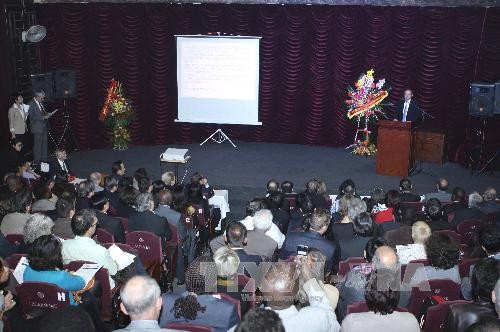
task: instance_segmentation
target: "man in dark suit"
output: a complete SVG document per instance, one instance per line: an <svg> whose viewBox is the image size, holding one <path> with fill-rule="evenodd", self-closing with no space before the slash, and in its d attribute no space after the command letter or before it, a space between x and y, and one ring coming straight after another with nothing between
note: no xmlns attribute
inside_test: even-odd
<svg viewBox="0 0 500 332"><path fill-rule="evenodd" d="M125 243L125 234L123 226L120 220L111 216L107 214L110 206L105 194L102 192L100 192L95 194L91 197L90 202L91 207L96 211L96 215L98 219L99 223L99 227L104 229L113 235L115 239L115 242L121 243Z"/></svg>
<svg viewBox="0 0 500 332"><path fill-rule="evenodd" d="M310 220L310 229L305 232L294 232L288 233L282 248L281 255L281 259L287 259L288 257L296 255L297 245L303 245L311 248L315 248L323 253L327 258L325 266L325 270L327 273L332 271L338 262L340 255L339 251L336 245L322 236L327 231L331 217L327 211L323 209L316 209L312 214Z"/></svg>
<svg viewBox="0 0 500 332"><path fill-rule="evenodd" d="M162 246L165 252L165 248L166 240L171 240L172 233L169 225L167 219L159 216L154 213L154 201L151 193L143 193L138 195L136 200L137 206L137 213L129 216L129 227L131 231L146 231L151 232L162 238Z"/></svg>
<svg viewBox="0 0 500 332"><path fill-rule="evenodd" d="M121 179L125 174L126 170L124 161L122 160L118 160L114 162L113 163L111 169L112 173L113 174L109 175L117 180L117 183L119 183Z"/></svg>
<svg viewBox="0 0 500 332"><path fill-rule="evenodd" d="M478 220L488 221L488 217L479 209L481 204L483 200L482 196L476 192L469 194L468 208L464 208L454 211L454 217L451 221L454 226L456 227L465 220L469 220L473 219Z"/></svg>
<svg viewBox="0 0 500 332"><path fill-rule="evenodd" d="M400 196L401 202L419 202L421 201L421 197L412 193L413 187L411 181L407 178L403 178L400 182Z"/></svg>
<svg viewBox="0 0 500 332"><path fill-rule="evenodd" d="M120 203L117 191L118 189L118 182L115 177L109 176L107 176L104 181L105 187L103 191L110 205L114 211L115 213Z"/></svg>
<svg viewBox="0 0 500 332"><path fill-rule="evenodd" d="M225 239L227 244L229 248L235 251L238 256L240 260L240 271L243 271L243 267L248 270L254 267L246 264L252 263L259 264L262 260L260 256L247 254L244 249L248 241L247 236L247 228L240 222L230 223L226 230Z"/></svg>
<svg viewBox="0 0 500 332"><path fill-rule="evenodd" d="M47 161L47 133L48 129L47 125L47 121L53 113L47 113L44 108L43 103L45 97L45 93L43 91L39 91L35 93L34 99L29 102L29 117L31 133L33 134L33 140L34 144L33 148L34 162Z"/></svg>
<svg viewBox="0 0 500 332"><path fill-rule="evenodd" d="M50 165L50 173L53 177L56 173L62 173L60 172L70 175L74 175L68 163L67 158L67 154L64 148L57 148L55 152L55 156L56 156L55 160L52 161Z"/></svg>
<svg viewBox="0 0 500 332"><path fill-rule="evenodd" d="M54 225L52 233L57 236L64 239L73 239L74 235L73 231L71 227L71 220L75 212L75 208L74 197L72 196L70 197L60 197L56 203L57 219L54 220Z"/></svg>
<svg viewBox="0 0 500 332"><path fill-rule="evenodd" d="M404 99L396 104L396 112L394 121L409 122L409 121L413 122L417 122L421 121L422 117L421 111L419 106L417 102L413 98L412 100L413 95L412 91L408 89L404 93Z"/></svg>
<svg viewBox="0 0 500 332"><path fill-rule="evenodd" d="M444 214L449 215L447 214L453 213L456 211L467 207L468 206L464 203L465 201L465 191L464 189L459 187L455 187L452 192L451 199L451 203L444 206Z"/></svg>

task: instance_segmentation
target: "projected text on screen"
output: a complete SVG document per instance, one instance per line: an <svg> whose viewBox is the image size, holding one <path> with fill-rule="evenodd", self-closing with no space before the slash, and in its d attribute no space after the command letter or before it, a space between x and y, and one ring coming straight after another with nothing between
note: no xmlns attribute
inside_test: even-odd
<svg viewBox="0 0 500 332"><path fill-rule="evenodd" d="M259 44L239 43L235 46L235 40L221 40L207 42L185 43L181 43L181 86L180 92L182 98L207 98L241 100L253 100L256 96L256 86L255 84L257 72L255 70L258 61L256 48Z"/></svg>

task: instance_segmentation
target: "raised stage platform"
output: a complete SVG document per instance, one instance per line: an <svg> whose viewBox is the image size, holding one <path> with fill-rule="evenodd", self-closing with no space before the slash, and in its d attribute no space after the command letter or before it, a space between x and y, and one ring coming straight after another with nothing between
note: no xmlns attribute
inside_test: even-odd
<svg viewBox="0 0 500 332"><path fill-rule="evenodd" d="M398 187L400 178L396 177L377 175L375 171L375 157L367 157L357 156L342 148L338 148L268 143L235 142L238 148L234 148L229 144L211 144L169 145L168 147L187 148L192 157L189 163L186 177L184 182L188 181L191 174L196 171L201 171L215 188L228 189L231 208L231 218L239 219L243 216L245 202L255 196L264 194L267 181L272 178L282 181L289 180L293 182L297 191L303 190L305 183L312 178L319 178L326 182L329 193L336 194L340 183L347 178L353 178L360 194L369 194L374 187L389 189ZM120 159L125 161L128 175L132 175L137 168L145 167L152 179L159 179L162 171L166 171L166 165L160 165L160 155L167 146L131 146L127 151L116 151L111 149L74 152L69 155L71 167L78 176L84 177L93 171L110 172L110 167L113 161ZM494 172L471 176L469 171L460 165L453 163L446 163L442 166L436 164L422 163L423 173L411 177L416 193L423 193L434 191L437 177L445 176L450 182L450 187L463 186L468 192L476 190L482 192L488 184L500 189L500 172ZM184 175L186 168L183 164L178 171L180 179Z"/></svg>

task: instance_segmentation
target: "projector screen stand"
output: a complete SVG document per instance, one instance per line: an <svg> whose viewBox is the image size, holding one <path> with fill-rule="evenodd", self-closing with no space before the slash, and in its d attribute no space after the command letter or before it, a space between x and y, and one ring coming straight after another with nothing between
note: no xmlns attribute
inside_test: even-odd
<svg viewBox="0 0 500 332"><path fill-rule="evenodd" d="M232 146L236 148L236 146L226 134L219 128L200 144L200 147L208 141L211 140L219 144L220 144L227 140L228 141L229 141Z"/></svg>

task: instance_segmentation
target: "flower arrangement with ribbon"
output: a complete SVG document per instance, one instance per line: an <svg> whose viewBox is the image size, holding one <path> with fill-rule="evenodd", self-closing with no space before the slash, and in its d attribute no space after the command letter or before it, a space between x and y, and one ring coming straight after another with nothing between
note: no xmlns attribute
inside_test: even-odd
<svg viewBox="0 0 500 332"><path fill-rule="evenodd" d="M122 84L114 79L112 79L107 91L107 96L103 106L99 115L99 120L111 128L111 140L114 149L123 150L128 148L128 144L131 142L131 138L128 127L133 117L134 113L129 101L123 96L122 88Z"/></svg>
<svg viewBox="0 0 500 332"><path fill-rule="evenodd" d="M345 101L347 108L347 115L348 119L353 120L357 123L356 133L354 139L354 143L347 148L353 148L352 154L366 155L371 156L375 155L377 150L374 144L370 142L370 136L371 132L368 127L370 121L374 122L378 121L378 115L385 115L381 107L389 105L381 103L389 96L389 89L384 89L385 79L375 82L374 75L374 70L370 69L365 73L361 74L355 85L355 89L349 86L347 92L349 99ZM360 133L364 136L364 140L359 139ZM364 128L361 123L364 118Z"/></svg>

